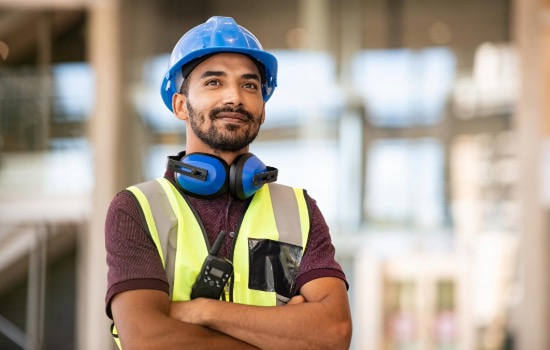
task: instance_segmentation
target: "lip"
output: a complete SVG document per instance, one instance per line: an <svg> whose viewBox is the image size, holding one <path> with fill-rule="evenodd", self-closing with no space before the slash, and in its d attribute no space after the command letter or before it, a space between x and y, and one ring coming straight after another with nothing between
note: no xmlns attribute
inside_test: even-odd
<svg viewBox="0 0 550 350"><path fill-rule="evenodd" d="M219 119L229 122L247 122L248 118L244 115L240 113L232 112L223 112L218 114L216 118Z"/></svg>

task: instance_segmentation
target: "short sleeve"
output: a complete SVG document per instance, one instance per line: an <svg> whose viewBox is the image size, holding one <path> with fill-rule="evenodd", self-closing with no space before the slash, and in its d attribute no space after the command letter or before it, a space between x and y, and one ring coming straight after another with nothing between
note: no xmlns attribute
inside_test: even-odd
<svg viewBox="0 0 550 350"><path fill-rule="evenodd" d="M146 229L141 217L141 211L133 197L128 191L122 191L115 197L111 203L106 217L105 230L106 261L108 266L106 304L106 314L111 317L110 303L113 297L118 293L125 291L139 289L154 289L168 292L168 284L162 263L156 248Z"/></svg>
<svg viewBox="0 0 550 350"><path fill-rule="evenodd" d="M296 285L296 292L306 283L314 279L325 277L334 277L342 279L348 285L345 275L340 265L335 259L335 248L332 243L329 228L315 200L306 195L310 216L310 229L307 246L303 256L301 265L297 276Z"/></svg>

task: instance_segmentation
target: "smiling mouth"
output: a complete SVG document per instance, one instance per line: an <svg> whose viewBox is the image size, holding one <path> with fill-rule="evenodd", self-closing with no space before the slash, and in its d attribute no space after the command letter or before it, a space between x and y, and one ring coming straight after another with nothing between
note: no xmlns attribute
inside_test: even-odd
<svg viewBox="0 0 550 350"><path fill-rule="evenodd" d="M238 123L247 122L248 120L247 116L240 113L234 112L220 112L216 117L216 119L219 119L228 122Z"/></svg>

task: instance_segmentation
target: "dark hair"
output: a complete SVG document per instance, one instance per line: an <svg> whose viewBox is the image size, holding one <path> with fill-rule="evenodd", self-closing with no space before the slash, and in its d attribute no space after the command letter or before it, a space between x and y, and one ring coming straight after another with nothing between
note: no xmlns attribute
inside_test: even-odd
<svg viewBox="0 0 550 350"><path fill-rule="evenodd" d="M189 81L188 76L186 76L183 81L181 86L180 89L179 93L182 94L187 97L188 95L189 85Z"/></svg>
<svg viewBox="0 0 550 350"><path fill-rule="evenodd" d="M203 61L214 55L216 53L212 53L195 59L182 66L182 73L183 79L184 79L180 88L180 93L186 96L187 96L189 87L189 80L188 78L193 69Z"/></svg>

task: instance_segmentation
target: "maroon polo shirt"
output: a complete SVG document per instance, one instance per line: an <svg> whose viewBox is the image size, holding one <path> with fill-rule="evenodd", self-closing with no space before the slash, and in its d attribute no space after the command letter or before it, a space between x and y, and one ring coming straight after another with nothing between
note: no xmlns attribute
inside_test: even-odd
<svg viewBox="0 0 550 350"><path fill-rule="evenodd" d="M105 302L107 315L112 319L110 304L113 296L120 292L139 289L151 289L169 292L169 287L163 267L155 245L146 230L146 225L141 218L139 205L128 192L122 191L115 196L110 205L106 219L105 232L108 272L108 284ZM347 282L341 267L335 260L335 249L331 241L329 229L321 212L313 199L306 194L306 198L310 212L310 231L307 245L297 274L296 287L297 294L303 285L312 280L323 277L337 277ZM190 202L204 226L211 245L221 230L228 232L225 242L220 251L219 256L228 257L234 234L248 205L248 200L242 201L233 197L228 192L212 199L202 199L188 194ZM173 173L167 172L165 176L173 179Z"/></svg>

